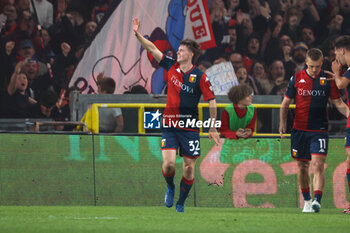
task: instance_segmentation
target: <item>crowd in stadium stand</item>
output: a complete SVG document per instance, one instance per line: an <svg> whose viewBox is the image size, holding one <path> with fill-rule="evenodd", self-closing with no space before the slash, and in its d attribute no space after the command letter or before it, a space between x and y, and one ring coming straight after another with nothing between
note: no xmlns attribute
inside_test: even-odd
<svg viewBox="0 0 350 233"><path fill-rule="evenodd" d="M284 93L290 77L304 68L305 55L308 48L318 47L323 51L325 58L324 69L330 70L330 65L334 57L333 41L340 35L350 35L350 0L207 0L208 4L212 27L217 47L204 51L197 64L202 70L223 61L231 61L240 83L245 83L251 86L255 95L280 95ZM70 77L84 50L91 40L98 23L113 0L34 0L36 15L31 4L31 0L2 0L0 4L0 24L1 30L0 51L0 79L1 117L12 118L22 118L44 116L51 118L64 119L68 117L66 111L61 111L65 104L64 96L68 99L68 85ZM41 30L37 29L36 22L41 25Z"/></svg>

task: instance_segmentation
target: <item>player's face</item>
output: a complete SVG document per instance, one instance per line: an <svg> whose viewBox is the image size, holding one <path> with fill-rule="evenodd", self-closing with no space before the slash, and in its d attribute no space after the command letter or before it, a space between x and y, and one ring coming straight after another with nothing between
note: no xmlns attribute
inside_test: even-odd
<svg viewBox="0 0 350 233"><path fill-rule="evenodd" d="M323 58L318 59L320 60L314 61L312 59L308 57L306 58L307 72L311 77L316 78L319 74L320 73L323 62Z"/></svg>
<svg viewBox="0 0 350 233"><path fill-rule="evenodd" d="M345 55L345 49L343 48L339 48L335 50L336 59L338 60L338 63L339 61L341 65L345 65L347 64L345 58L344 53Z"/></svg>
<svg viewBox="0 0 350 233"><path fill-rule="evenodd" d="M180 45L177 52L177 62L181 63L179 64L184 63L190 62L192 61L193 53L184 45Z"/></svg>

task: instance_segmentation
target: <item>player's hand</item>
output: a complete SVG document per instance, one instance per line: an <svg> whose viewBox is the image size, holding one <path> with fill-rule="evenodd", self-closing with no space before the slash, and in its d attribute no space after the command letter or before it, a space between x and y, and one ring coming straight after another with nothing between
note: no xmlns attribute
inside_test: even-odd
<svg viewBox="0 0 350 233"><path fill-rule="evenodd" d="M138 32L140 26L140 22L138 18L133 18L133 30L135 34Z"/></svg>
<svg viewBox="0 0 350 233"><path fill-rule="evenodd" d="M280 134L280 137L283 138L285 137L284 134L286 132L286 128L285 124L280 124L279 130Z"/></svg>
<svg viewBox="0 0 350 233"><path fill-rule="evenodd" d="M208 134L210 140L212 140L213 139L217 146L221 143L221 140L219 135L216 129L214 128L210 128Z"/></svg>
<svg viewBox="0 0 350 233"><path fill-rule="evenodd" d="M334 74L338 74L339 75L341 71L342 66L338 59L335 59L332 63L332 70Z"/></svg>
<svg viewBox="0 0 350 233"><path fill-rule="evenodd" d="M329 75L329 78L326 79L330 81L332 80L335 80L335 76L337 76L335 74L329 71L325 70L324 71L325 73Z"/></svg>

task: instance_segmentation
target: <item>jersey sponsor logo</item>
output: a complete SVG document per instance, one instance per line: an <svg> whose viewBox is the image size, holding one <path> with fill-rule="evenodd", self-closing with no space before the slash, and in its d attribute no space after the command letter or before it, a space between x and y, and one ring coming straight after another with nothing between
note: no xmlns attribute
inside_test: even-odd
<svg viewBox="0 0 350 233"><path fill-rule="evenodd" d="M327 81L326 77L320 77L320 85L324 86L326 83L326 79Z"/></svg>
<svg viewBox="0 0 350 233"><path fill-rule="evenodd" d="M191 94L195 92L194 91L193 87L187 86L189 85L184 84L175 77L177 76L171 76L171 80L174 85L180 88L181 88L181 90Z"/></svg>
<svg viewBox="0 0 350 233"><path fill-rule="evenodd" d="M303 79L302 79L298 82L301 83L305 83L307 82Z"/></svg>
<svg viewBox="0 0 350 233"><path fill-rule="evenodd" d="M298 95L301 96L326 96L326 94L325 90L305 90L301 88L299 88L298 91Z"/></svg>
<svg viewBox="0 0 350 233"><path fill-rule="evenodd" d="M191 74L189 78L189 82L191 83L195 83L196 81L196 74Z"/></svg>

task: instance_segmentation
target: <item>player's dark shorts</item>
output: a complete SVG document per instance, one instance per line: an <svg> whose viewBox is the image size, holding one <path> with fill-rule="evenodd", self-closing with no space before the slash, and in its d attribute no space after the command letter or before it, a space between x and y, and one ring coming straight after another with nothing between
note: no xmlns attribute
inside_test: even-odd
<svg viewBox="0 0 350 233"><path fill-rule="evenodd" d="M161 147L162 150L171 149L176 149L180 148L180 156L183 156L192 158L196 158L200 157L200 143L199 132L195 131L191 131L174 128L163 128L162 136Z"/></svg>
<svg viewBox="0 0 350 233"><path fill-rule="evenodd" d="M328 149L328 133L322 132L316 132L302 131L293 129L291 133L291 155L293 159L304 161L311 161L311 155L322 155L326 156Z"/></svg>
<svg viewBox="0 0 350 233"><path fill-rule="evenodd" d="M345 148L350 148L350 128L346 128L346 134L345 139L346 143L345 144Z"/></svg>

